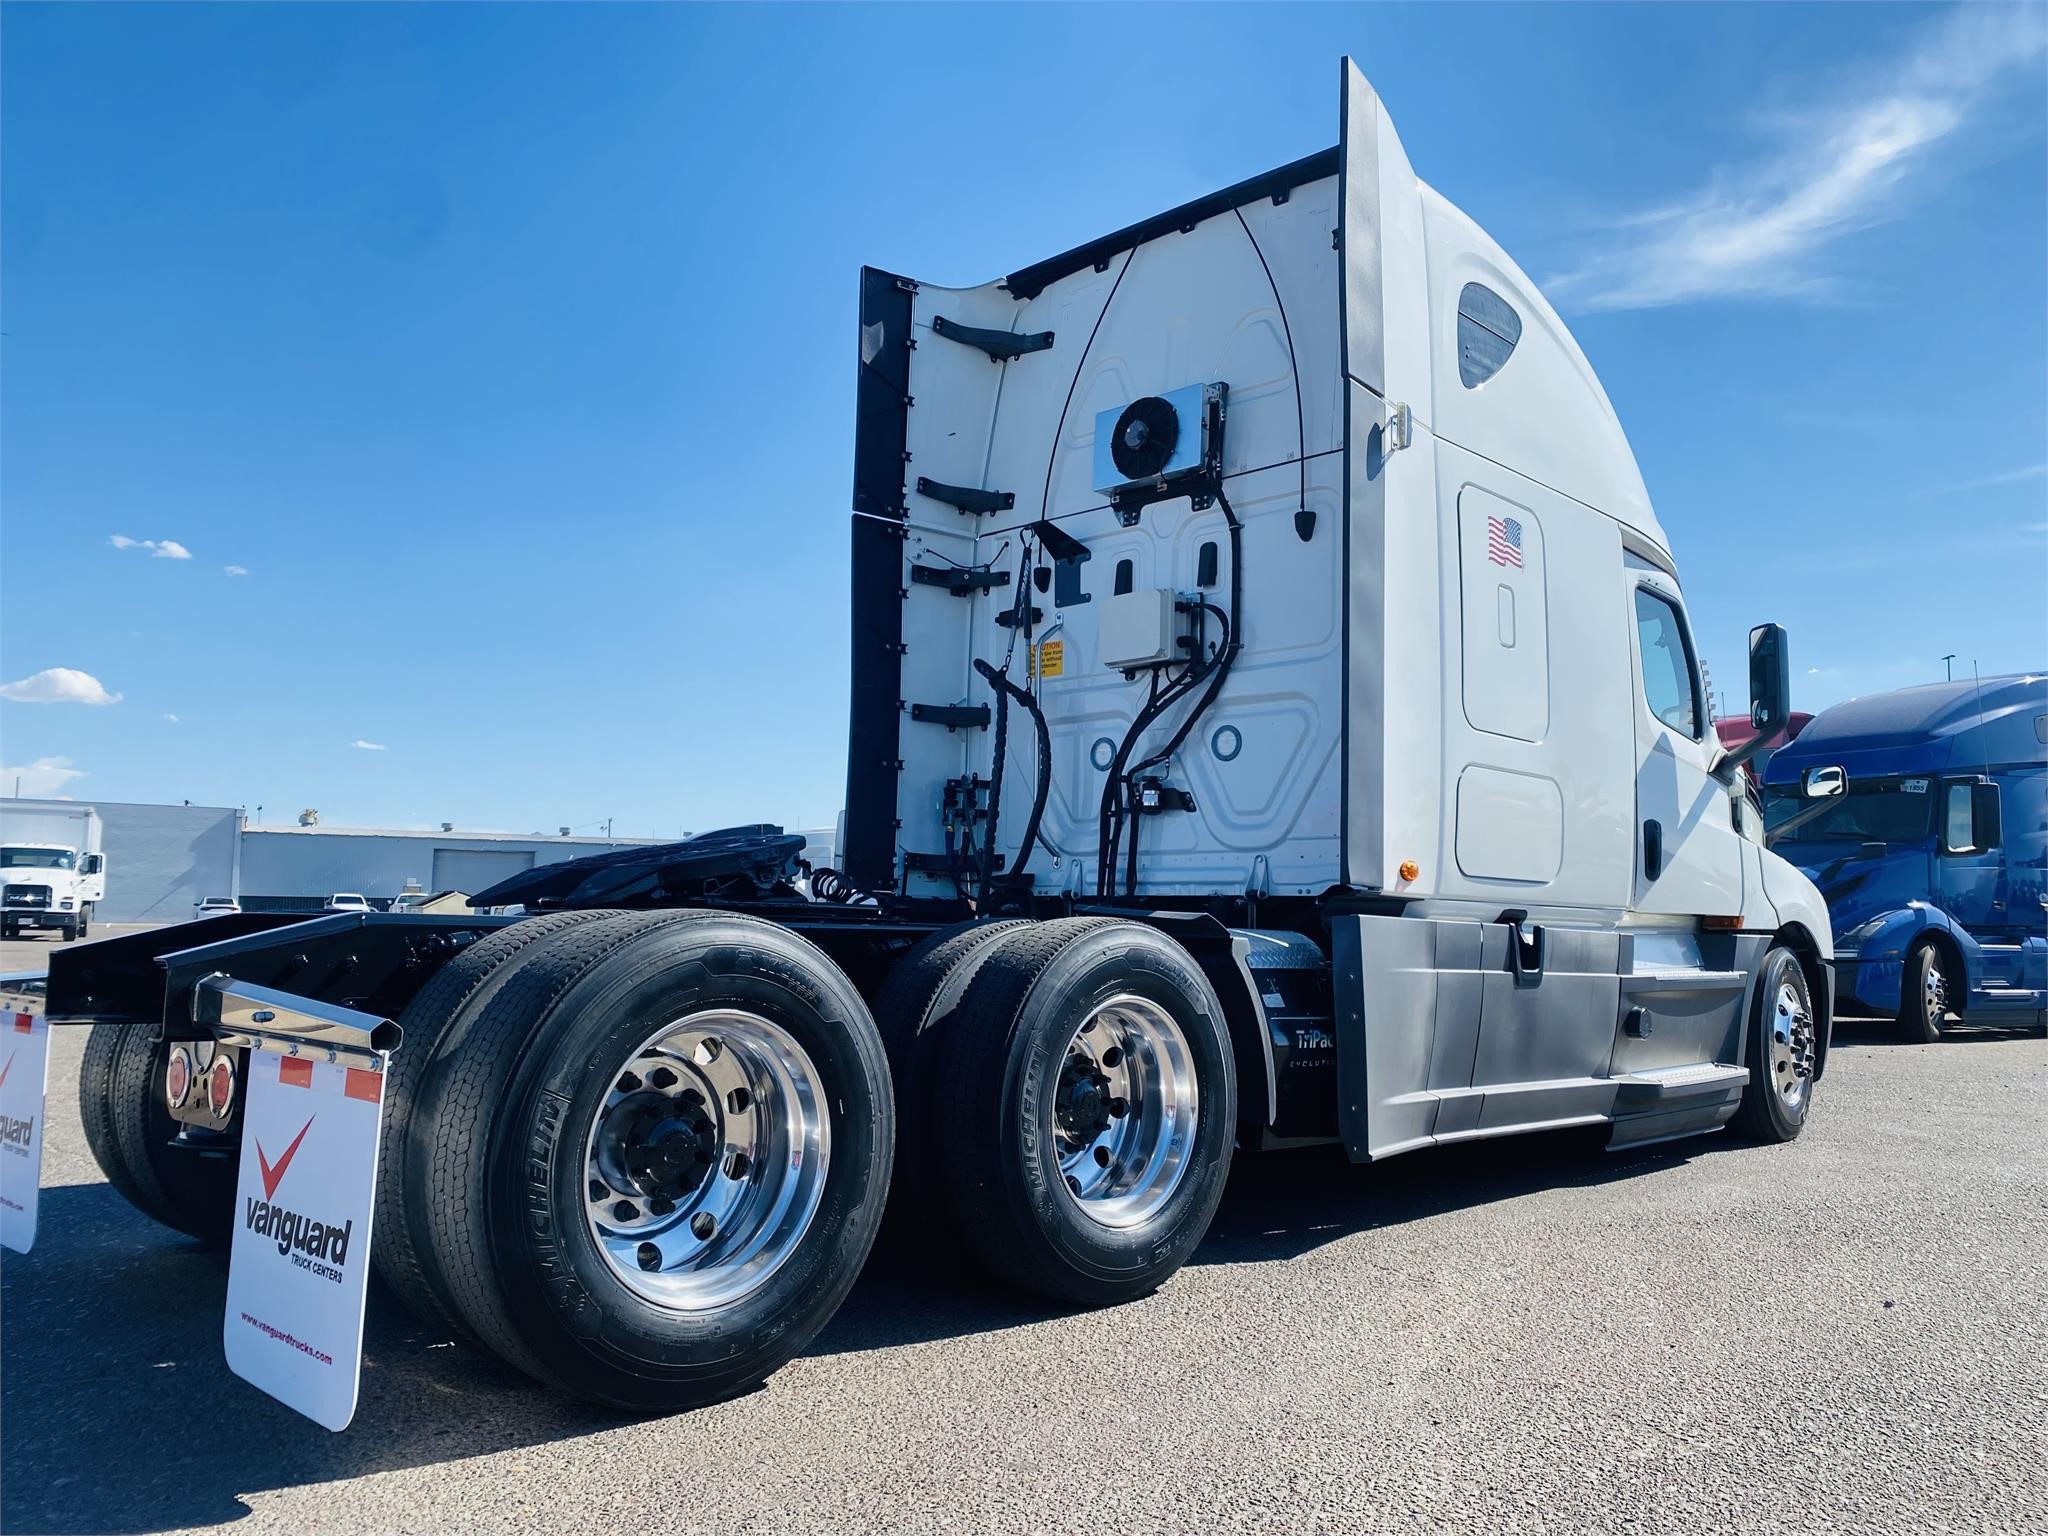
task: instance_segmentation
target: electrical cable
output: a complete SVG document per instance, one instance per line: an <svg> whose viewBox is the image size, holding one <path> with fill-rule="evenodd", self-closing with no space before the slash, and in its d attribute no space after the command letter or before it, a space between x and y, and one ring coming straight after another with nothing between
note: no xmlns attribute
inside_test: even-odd
<svg viewBox="0 0 2048 1536"><path fill-rule="evenodd" d="M1226 632L1220 648L1202 675L1210 678L1207 690L1161 749L1131 769L1124 770L1123 797L1130 804L1127 894L1136 894L1138 830L1142 815L1136 804L1135 777L1148 768L1169 760L1219 695L1241 645L1240 626L1205 601L1201 607L1216 613ZM1230 537L1231 578L1230 613L1242 613L1242 525L1219 483L1214 496L1226 519ZM1189 681L1191 686L1200 681L1198 677Z"/></svg>
<svg viewBox="0 0 2048 1536"><path fill-rule="evenodd" d="M1048 797L1052 759L1049 727L1035 697L984 660L976 658L974 668L999 691L997 754L1003 754L1003 719L1000 700L1013 697L1032 716L1037 740L1037 783L1032 806L1023 832L1017 864L1010 873L1012 880L1022 874L1040 837L1040 828Z"/></svg>
<svg viewBox="0 0 2048 1536"><path fill-rule="evenodd" d="M1290 371L1293 381L1297 412L1299 483L1299 510L1306 514L1306 468L1307 462L1304 409L1300 374L1285 306L1262 249L1240 209L1232 209L1246 234L1268 282L1282 326L1290 361Z"/></svg>

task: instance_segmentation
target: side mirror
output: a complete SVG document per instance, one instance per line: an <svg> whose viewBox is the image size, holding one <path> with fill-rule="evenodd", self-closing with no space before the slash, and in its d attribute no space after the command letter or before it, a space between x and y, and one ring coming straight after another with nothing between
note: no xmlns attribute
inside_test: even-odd
<svg viewBox="0 0 2048 1536"><path fill-rule="evenodd" d="M1996 848L2002 845L2002 818L2000 789L1996 783L1982 783L1972 786L1972 808L1976 847L1987 850Z"/></svg>
<svg viewBox="0 0 2048 1536"><path fill-rule="evenodd" d="M102 872L104 865L103 855L95 854L84 855L81 866L81 873L88 875L96 875Z"/></svg>
<svg viewBox="0 0 2048 1536"><path fill-rule="evenodd" d="M1785 729L1790 719L1790 672L1789 649L1785 630L1779 625L1767 624L1753 628L1750 633L1750 663L1749 678L1751 723L1760 742L1769 742Z"/></svg>
<svg viewBox="0 0 2048 1536"><path fill-rule="evenodd" d="M1999 785L1984 781L1950 783L1945 789L1940 846L1944 854L1984 852L1999 846L2002 841L2002 813Z"/></svg>
<svg viewBox="0 0 2048 1536"><path fill-rule="evenodd" d="M1790 673L1789 650L1784 629L1774 623L1754 627L1750 633L1750 718L1754 735L1722 756L1715 771L1725 777L1775 742L1790 722Z"/></svg>
<svg viewBox="0 0 2048 1536"><path fill-rule="evenodd" d="M1801 789L1803 797L1810 799L1828 798L1845 794L1847 789L1847 776L1840 766L1817 766L1806 769L1802 776Z"/></svg>

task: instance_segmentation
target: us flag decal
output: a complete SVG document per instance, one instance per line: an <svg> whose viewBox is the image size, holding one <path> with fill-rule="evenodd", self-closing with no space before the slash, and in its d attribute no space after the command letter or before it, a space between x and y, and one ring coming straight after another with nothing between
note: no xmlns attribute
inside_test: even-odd
<svg viewBox="0 0 2048 1536"><path fill-rule="evenodd" d="M1488 514L1487 520L1488 544L1488 558L1490 562L1504 567L1509 566L1519 569L1523 567L1523 529L1520 521L1512 517L1505 518Z"/></svg>

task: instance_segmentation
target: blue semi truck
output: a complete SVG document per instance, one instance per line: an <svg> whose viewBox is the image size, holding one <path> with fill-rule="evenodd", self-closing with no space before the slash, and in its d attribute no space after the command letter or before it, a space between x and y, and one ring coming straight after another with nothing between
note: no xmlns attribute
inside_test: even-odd
<svg viewBox="0 0 2048 1536"><path fill-rule="evenodd" d="M1959 1016L1981 1024L2039 1025L2048 1009L2048 688L2048 674L2036 673L1926 685L1847 701L1820 714L1800 736L1770 757L1764 779L1769 846L1810 875L1828 903L1835 936L1834 964L1841 1007L1895 1016L1910 1040L1935 1041Z"/></svg>

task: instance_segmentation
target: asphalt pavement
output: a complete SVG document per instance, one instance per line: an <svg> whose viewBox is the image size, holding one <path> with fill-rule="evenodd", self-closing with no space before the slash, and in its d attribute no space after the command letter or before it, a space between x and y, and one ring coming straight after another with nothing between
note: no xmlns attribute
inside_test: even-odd
<svg viewBox="0 0 2048 1536"><path fill-rule="evenodd" d="M1611 1155L1582 1133L1476 1144L1356 1168L1321 1153L1246 1160L1194 1261L1154 1297L1111 1311L1071 1315L904 1254L874 1264L827 1332L759 1392L715 1408L658 1420L627 1420L556 1397L434 1335L373 1287L360 1409L350 1430L331 1436L230 1376L220 1358L225 1259L147 1221L106 1186L85 1149L74 1102L83 1032L61 1029L53 1046L41 1231L34 1254L0 1260L0 1528L10 1533L211 1529L352 1532L544 1527L550 1532L1219 1530L2043 1531L2048 1515L2048 1048L2037 1034L1975 1031L1932 1047L1895 1044L1887 1024L1844 1024L1807 1133L1789 1147L1749 1147L1725 1135ZM7 969L46 943L5 945Z"/></svg>

